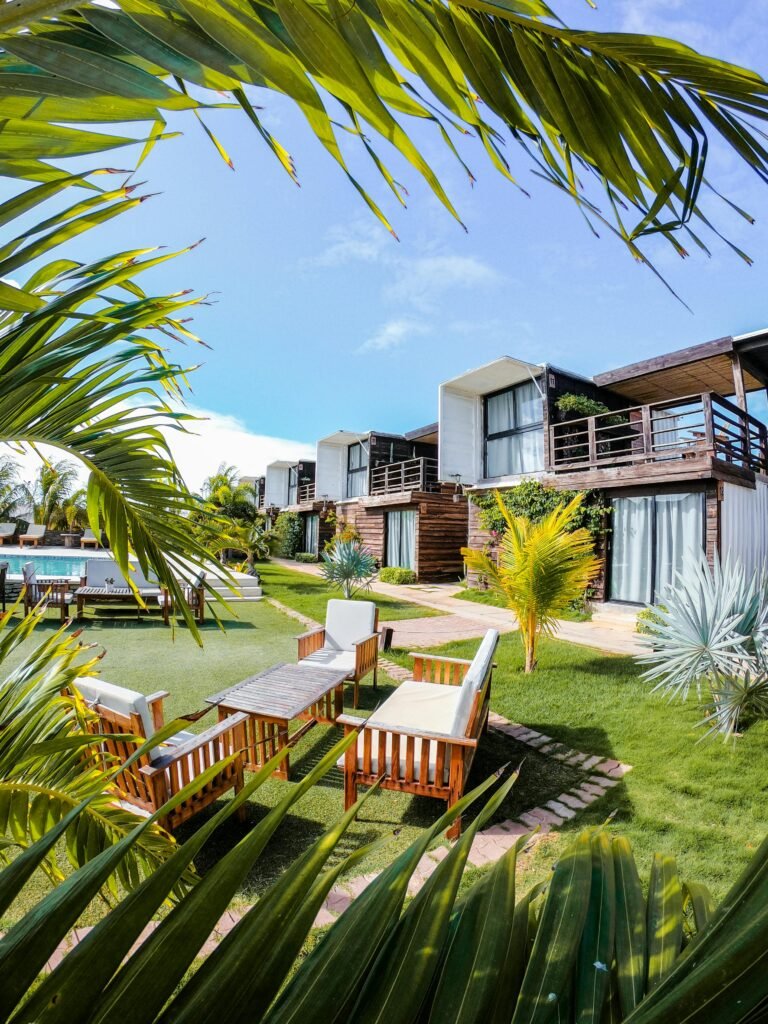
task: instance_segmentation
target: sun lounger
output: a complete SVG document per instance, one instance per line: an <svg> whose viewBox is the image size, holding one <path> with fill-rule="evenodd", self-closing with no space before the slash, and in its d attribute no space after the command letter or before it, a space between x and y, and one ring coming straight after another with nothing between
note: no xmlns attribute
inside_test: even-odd
<svg viewBox="0 0 768 1024"><path fill-rule="evenodd" d="M81 549L90 546L97 548L101 548L101 542L100 537L97 537L93 530L86 528L80 539L80 545Z"/></svg>
<svg viewBox="0 0 768 1024"><path fill-rule="evenodd" d="M19 536L19 542L22 549L25 545L26 541L36 547L45 537L47 529L46 525L41 525L33 524L28 527L27 531Z"/></svg>
<svg viewBox="0 0 768 1024"><path fill-rule="evenodd" d="M4 544L6 540L11 541L14 539L17 527L15 523L0 523L0 545Z"/></svg>

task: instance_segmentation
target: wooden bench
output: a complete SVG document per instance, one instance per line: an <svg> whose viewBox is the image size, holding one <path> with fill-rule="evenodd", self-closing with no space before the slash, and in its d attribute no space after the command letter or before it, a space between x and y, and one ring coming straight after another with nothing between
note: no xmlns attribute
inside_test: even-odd
<svg viewBox="0 0 768 1024"><path fill-rule="evenodd" d="M356 729L361 730L357 743L348 749L338 766L343 767L345 808L349 809L357 798L358 785L371 785L379 779L382 788L445 800L449 808L462 797L481 733L487 722L494 658L499 639L497 630L488 630L472 661L414 653L414 680L404 682L367 720L344 715L338 719L348 733ZM449 838L457 838L462 828L458 819L447 833Z"/></svg>

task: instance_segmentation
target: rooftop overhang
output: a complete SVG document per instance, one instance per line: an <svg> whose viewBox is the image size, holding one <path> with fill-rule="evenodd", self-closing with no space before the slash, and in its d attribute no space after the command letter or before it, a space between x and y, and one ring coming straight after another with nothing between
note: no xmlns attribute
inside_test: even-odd
<svg viewBox="0 0 768 1024"><path fill-rule="evenodd" d="M504 356L494 361L460 375L442 384L440 388L462 392L468 395L480 396L540 377L544 370L544 365L535 364L509 356Z"/></svg>
<svg viewBox="0 0 768 1024"><path fill-rule="evenodd" d="M740 362L746 393L768 387L768 328L745 335L725 337L632 364L594 376L595 385L609 389L639 404L661 401L707 392L731 395L736 391L734 369Z"/></svg>
<svg viewBox="0 0 768 1024"><path fill-rule="evenodd" d="M294 467L297 463L293 461L281 460L277 460L267 465L267 470L282 469L288 469Z"/></svg>
<svg viewBox="0 0 768 1024"><path fill-rule="evenodd" d="M406 432L404 436L407 441L438 444L439 423L435 422L414 430Z"/></svg>
<svg viewBox="0 0 768 1024"><path fill-rule="evenodd" d="M357 433L351 431L339 430L319 440L318 444L341 446L345 446L367 440L372 432Z"/></svg>

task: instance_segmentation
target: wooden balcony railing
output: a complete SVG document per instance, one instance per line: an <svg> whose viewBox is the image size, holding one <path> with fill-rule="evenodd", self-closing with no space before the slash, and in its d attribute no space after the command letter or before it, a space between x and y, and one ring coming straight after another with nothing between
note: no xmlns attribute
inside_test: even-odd
<svg viewBox="0 0 768 1024"><path fill-rule="evenodd" d="M370 495L381 495L411 491L427 491L437 488L437 458L416 458L401 462L375 467L370 472Z"/></svg>
<svg viewBox="0 0 768 1024"><path fill-rule="evenodd" d="M257 508L263 508L265 504L265 493L258 493L256 500Z"/></svg>
<svg viewBox="0 0 768 1024"><path fill-rule="evenodd" d="M641 462L653 462L707 455L749 470L765 472L768 468L768 430L763 423L717 393L705 393L659 403L631 407L551 425L550 431L550 462L554 472L578 472Z"/></svg>
<svg viewBox="0 0 768 1024"><path fill-rule="evenodd" d="M315 500L316 489L314 481L313 482L303 484L298 487L298 503L310 502Z"/></svg>

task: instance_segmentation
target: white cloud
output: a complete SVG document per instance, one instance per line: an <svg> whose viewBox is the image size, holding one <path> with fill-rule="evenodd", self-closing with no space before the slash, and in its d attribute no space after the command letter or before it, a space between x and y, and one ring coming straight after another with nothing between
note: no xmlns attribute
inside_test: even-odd
<svg viewBox="0 0 768 1024"><path fill-rule="evenodd" d="M303 261L305 266L322 267L335 267L352 262L376 263L386 258L388 249L397 244L375 220L357 220L348 224L335 226L328 233L328 244L322 252Z"/></svg>
<svg viewBox="0 0 768 1024"><path fill-rule="evenodd" d="M429 333L430 329L427 325L409 318L391 320L382 325L379 329L358 348L357 352L383 351L400 347L412 339Z"/></svg>
<svg viewBox="0 0 768 1024"><path fill-rule="evenodd" d="M502 278L493 268L476 257L451 254L438 254L400 261L396 268L395 279L385 290L386 297L401 303L405 303L422 312L432 311L442 296L462 288L472 289L485 288L499 282Z"/></svg>
<svg viewBox="0 0 768 1024"><path fill-rule="evenodd" d="M199 490L205 478L213 473L221 462L236 466L242 476L257 476L262 474L267 464L280 459L299 461L304 458L314 458L314 446L305 442L259 434L250 430L237 417L193 407L186 410L203 419L188 425L193 434L185 434L172 430L166 432L173 455L188 486L194 491Z"/></svg>

